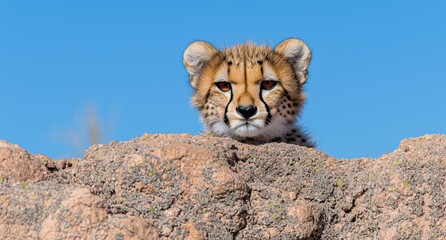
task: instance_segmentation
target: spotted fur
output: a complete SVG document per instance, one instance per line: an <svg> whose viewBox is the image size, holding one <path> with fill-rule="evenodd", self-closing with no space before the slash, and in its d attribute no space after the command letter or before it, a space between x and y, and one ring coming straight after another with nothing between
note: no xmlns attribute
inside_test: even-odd
<svg viewBox="0 0 446 240"><path fill-rule="evenodd" d="M235 46L219 51L208 43L201 41L194 42L188 46L183 55L183 62L190 76L190 82L194 90L192 98L192 103L198 110L205 128L205 133L217 136L228 136L240 141L261 143L270 142L286 142L310 147L314 147L314 143L296 124L296 120L302 108L305 98L302 87L308 76L307 68L311 58L310 50L303 42L297 39L287 39L273 49L267 46L261 46L250 43ZM230 91L219 87L219 82L230 83ZM249 109L253 110L248 113L242 109ZM274 85L271 89L263 87Z"/></svg>

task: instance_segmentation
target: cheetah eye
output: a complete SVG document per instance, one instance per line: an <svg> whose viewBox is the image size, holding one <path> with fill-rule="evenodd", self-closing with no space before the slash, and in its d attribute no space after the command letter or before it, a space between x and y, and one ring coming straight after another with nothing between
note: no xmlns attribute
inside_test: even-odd
<svg viewBox="0 0 446 240"><path fill-rule="evenodd" d="M261 89L263 90L267 90L267 91L271 90L277 85L277 81L271 80L265 80L261 82Z"/></svg>
<svg viewBox="0 0 446 240"><path fill-rule="evenodd" d="M222 82L216 82L215 85L218 89L224 92L226 92L230 90L231 90L231 86L230 82L226 82L220 81Z"/></svg>

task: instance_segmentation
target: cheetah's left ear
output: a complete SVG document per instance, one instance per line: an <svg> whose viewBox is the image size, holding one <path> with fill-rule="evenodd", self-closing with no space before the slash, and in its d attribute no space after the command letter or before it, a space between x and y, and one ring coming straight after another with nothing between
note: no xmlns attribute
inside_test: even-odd
<svg viewBox="0 0 446 240"><path fill-rule="evenodd" d="M307 80L308 74L307 70L311 59L311 53L309 49L306 44L302 41L294 38L290 38L283 41L275 47L274 51L280 54L286 58L292 65L298 78L300 83L303 84Z"/></svg>
<svg viewBox="0 0 446 240"><path fill-rule="evenodd" d="M190 82L193 88L196 88L197 84L197 77L201 71L204 64L210 60L218 51L218 50L208 43L203 41L197 41L190 44L186 49L183 55L183 63L186 69L190 75Z"/></svg>

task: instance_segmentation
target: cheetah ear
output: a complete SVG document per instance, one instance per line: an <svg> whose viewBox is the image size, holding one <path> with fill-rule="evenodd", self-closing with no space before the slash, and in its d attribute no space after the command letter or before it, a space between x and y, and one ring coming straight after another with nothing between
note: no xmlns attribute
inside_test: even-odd
<svg viewBox="0 0 446 240"><path fill-rule="evenodd" d="M197 41L190 44L186 49L183 55L183 63L186 69L190 75L190 81L191 85L195 88L197 84L197 77L201 71L203 65L213 57L218 51L218 50L208 43L203 41Z"/></svg>
<svg viewBox="0 0 446 240"><path fill-rule="evenodd" d="M307 80L308 74L307 70L311 59L311 53L309 49L306 44L302 41L294 38L290 38L283 41L275 47L274 51L280 54L286 58L292 65L298 78L300 83L303 84Z"/></svg>

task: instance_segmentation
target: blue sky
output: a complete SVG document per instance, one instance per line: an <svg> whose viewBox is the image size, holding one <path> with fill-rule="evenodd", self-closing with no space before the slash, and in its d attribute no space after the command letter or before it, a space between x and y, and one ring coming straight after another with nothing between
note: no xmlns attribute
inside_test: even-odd
<svg viewBox="0 0 446 240"><path fill-rule="evenodd" d="M185 133L198 134L201 128L196 111L189 103L191 92L181 58L185 47L192 41L205 40L220 48L250 40L257 43L274 45L289 37L296 37L305 41L313 52L309 81L306 86L308 100L300 120L301 124L318 140L318 149L336 157L376 157L394 150L403 138L446 132L446 73L446 3L441 1L284 1L277 3L262 1L125 1L44 1L3 1L0 5L0 138L19 145L33 153L42 153L54 158L80 156L82 152L78 145L86 146L86 109L96 109L105 143L113 139L123 141L140 136L144 133Z"/></svg>

